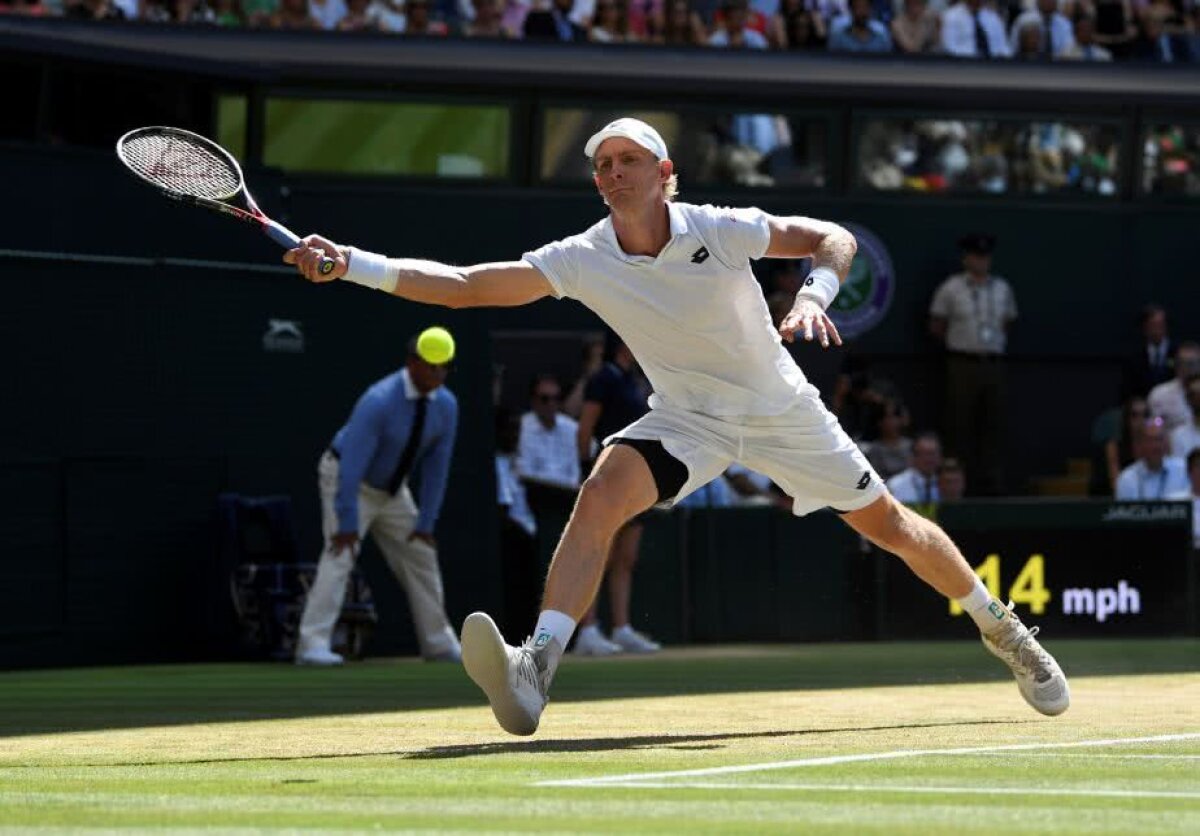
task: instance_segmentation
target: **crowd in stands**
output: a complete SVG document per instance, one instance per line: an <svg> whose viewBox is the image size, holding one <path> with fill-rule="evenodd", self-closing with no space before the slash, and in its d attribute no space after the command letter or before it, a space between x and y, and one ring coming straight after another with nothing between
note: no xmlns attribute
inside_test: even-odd
<svg viewBox="0 0 1200 836"><path fill-rule="evenodd" d="M0 13L92 19L342 31L371 31L413 35L552 40L569 42L642 43L782 50L820 50L861 53L939 54L975 59L1200 62L1200 4L1193 0L899 0L0 0Z"/></svg>

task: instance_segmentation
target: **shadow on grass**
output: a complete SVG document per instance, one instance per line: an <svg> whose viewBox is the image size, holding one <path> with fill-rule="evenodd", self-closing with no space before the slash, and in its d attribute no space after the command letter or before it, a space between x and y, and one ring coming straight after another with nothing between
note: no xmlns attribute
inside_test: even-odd
<svg viewBox="0 0 1200 836"><path fill-rule="evenodd" d="M175 765L201 765L258 762L295 762L384 757L393 756L408 760L437 760L512 754L594 753L634 750L672 749L677 750L721 750L726 743L735 741L775 739L843 733L862 733L917 729L995 725L1015 726L1040 722L1032 720L987 720L842 727L836 728L781 730L754 732L668 735L638 735L626 737L551 739L524 739L505 742L431 747L422 751L384 750L311 754L300 756L272 756L112 762L81 765L96 768L133 767ZM290 779L280 783L316 783L316 779ZM4 768L20 767L20 764L6 764Z"/></svg>
<svg viewBox="0 0 1200 836"><path fill-rule="evenodd" d="M637 736L621 738L550 739L431 747L425 750L405 755L406 759L431 760L520 753L563 753L602 752L637 749L659 749L710 750L723 748L722 743L741 740L786 738L802 736L914 729L992 725L1019 725L1039 721L1033 720L1010 721L1000 720L980 720L953 722L902 724L891 725L715 734Z"/></svg>
<svg viewBox="0 0 1200 836"><path fill-rule="evenodd" d="M388 713L469 706L487 709L483 697L458 666L425 664L411 660L373 660L336 669L299 668L282 664L174 665L34 671L0 673L0 738L35 734L356 714ZM749 693L1009 680L1006 669L984 652L977 641L955 642L702 647L669 651L657 656L591 660L566 659L552 690L555 702L697 694ZM1061 642L1049 643L1069 676L1194 672L1200 653L1200 639ZM674 744L704 743L674 739Z"/></svg>

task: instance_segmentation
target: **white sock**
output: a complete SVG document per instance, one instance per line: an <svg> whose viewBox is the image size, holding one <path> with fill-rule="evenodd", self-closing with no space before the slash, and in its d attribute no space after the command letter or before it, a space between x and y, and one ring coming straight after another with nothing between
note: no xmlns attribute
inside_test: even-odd
<svg viewBox="0 0 1200 836"><path fill-rule="evenodd" d="M560 648L566 648L574 632L577 622L569 616L559 611L551 610L545 610L540 613L534 633L534 645L538 646L538 638L544 633L548 633L558 641Z"/></svg>
<svg viewBox="0 0 1200 836"><path fill-rule="evenodd" d="M976 576L974 588L965 596L956 599L965 612L973 619L983 633L989 633L1001 624L1007 616L1007 611L1000 602L992 597L981 579Z"/></svg>

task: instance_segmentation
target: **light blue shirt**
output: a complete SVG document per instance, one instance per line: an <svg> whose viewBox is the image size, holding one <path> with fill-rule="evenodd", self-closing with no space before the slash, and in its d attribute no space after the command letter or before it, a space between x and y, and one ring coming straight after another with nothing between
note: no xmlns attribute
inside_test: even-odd
<svg viewBox="0 0 1200 836"><path fill-rule="evenodd" d="M386 492L411 433L417 400L421 396L405 368L374 383L357 402L348 421L335 436L331 446L339 456L339 481L334 504L341 532L358 532L358 490L361 482ZM444 386L427 394L428 404L425 421L413 467L421 471L416 532L432 533L444 498L446 480L455 439L458 416L457 399Z"/></svg>
<svg viewBox="0 0 1200 836"><path fill-rule="evenodd" d="M1121 471L1116 481L1115 499L1129 501L1175 499L1191 496L1191 485L1187 473L1184 459L1173 456L1166 456L1163 460L1161 469L1154 471L1150 470L1145 461L1139 459Z"/></svg>
<svg viewBox="0 0 1200 836"><path fill-rule="evenodd" d="M865 39L861 39L853 32L851 21L847 18L844 24L830 33L828 41L828 49L832 52L884 53L891 52L893 47L891 37L886 27L881 23L875 20L867 21L868 35Z"/></svg>
<svg viewBox="0 0 1200 836"><path fill-rule="evenodd" d="M936 475L926 476L914 468L910 467L890 478L886 483L888 489L897 501L907 504L923 504L931 502L935 503L940 502L940 493Z"/></svg>

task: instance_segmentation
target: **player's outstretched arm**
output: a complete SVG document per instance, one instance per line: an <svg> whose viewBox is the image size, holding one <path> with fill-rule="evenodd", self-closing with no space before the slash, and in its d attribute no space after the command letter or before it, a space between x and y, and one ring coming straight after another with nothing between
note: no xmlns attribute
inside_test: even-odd
<svg viewBox="0 0 1200 836"><path fill-rule="evenodd" d="M840 335L826 311L849 272L857 247L856 239L850 232L837 224L803 217L779 217L769 216L770 239L766 256L781 258L812 257L812 270L798 293L792 309L780 323L779 332L784 339L790 342L799 334L807 341L818 339L823 347L842 344Z"/></svg>
<svg viewBox="0 0 1200 836"><path fill-rule="evenodd" d="M543 274L527 262L502 262L456 267L432 261L388 258L352 247L339 246L321 236L311 235L304 238L301 246L287 252L283 261L293 264L308 281L321 282L342 279L385 291L408 300L456 308L491 306L503 307L527 304L551 294L553 288ZM334 259L334 269L324 276L318 269L324 256Z"/></svg>

